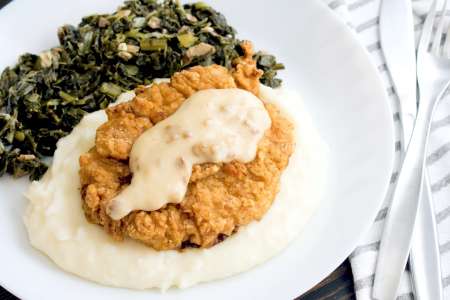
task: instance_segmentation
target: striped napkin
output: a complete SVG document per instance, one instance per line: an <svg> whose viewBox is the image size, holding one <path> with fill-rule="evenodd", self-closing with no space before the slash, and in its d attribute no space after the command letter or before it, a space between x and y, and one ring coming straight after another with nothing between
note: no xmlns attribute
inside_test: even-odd
<svg viewBox="0 0 450 300"><path fill-rule="evenodd" d="M401 150L403 146L400 141L400 134L401 126L399 118L399 99L395 93L381 49L378 30L380 6L380 0L324 0L357 34L361 42L367 49L376 65L385 84L394 115L397 141L395 145L397 164L391 178L391 186L382 209L380 210L372 227L351 255L350 260L354 277L354 285L358 300L372 299L371 295L377 258L382 230L392 196L393 189L397 178L401 156ZM448 96L438 108L433 121L430 138L429 151L427 159L428 170L430 178L439 236L442 270L442 281L444 288L444 300L450 300L450 96ZM416 36L419 37L431 0L413 0ZM404 272L397 299L413 299L408 271Z"/></svg>

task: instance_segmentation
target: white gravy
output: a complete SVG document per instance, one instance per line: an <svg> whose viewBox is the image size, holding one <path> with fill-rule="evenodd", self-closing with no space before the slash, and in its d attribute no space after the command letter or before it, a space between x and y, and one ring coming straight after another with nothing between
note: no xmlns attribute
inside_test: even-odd
<svg viewBox="0 0 450 300"><path fill-rule="evenodd" d="M185 101L174 114L145 131L136 141L130 153L130 168L133 174L131 184L112 200L107 212L112 218L117 220L136 210L150 211L159 209L169 203L180 203L184 198L191 173L194 164L228 162L235 160L246 163L254 160L259 142L265 132L271 125L271 120L261 100L251 93L241 89L210 89L197 92Z"/></svg>

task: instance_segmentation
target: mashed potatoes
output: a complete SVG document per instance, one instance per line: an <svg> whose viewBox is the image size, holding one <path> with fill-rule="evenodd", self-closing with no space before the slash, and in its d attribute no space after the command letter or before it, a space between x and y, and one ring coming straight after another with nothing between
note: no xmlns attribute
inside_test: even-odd
<svg viewBox="0 0 450 300"><path fill-rule="evenodd" d="M137 289L156 288L166 289L172 286L187 287L202 282L223 278L249 269L269 259L281 251L298 235L318 205L324 182L326 164L327 148L312 125L309 117L303 109L300 100L297 96L278 90L261 87L261 98L276 104L290 112L296 125L296 148L282 177L280 191L270 209L261 221L249 224L221 243L209 249L189 249L181 252L175 251L157 251L131 240L116 242L98 226L87 222L81 207L78 157L94 146L96 129L107 120L103 111L93 113L86 116L70 135L60 140L52 166L41 181L33 182L26 195L30 202L24 218L31 244L46 254L58 265L65 270L80 276L103 284Z"/></svg>

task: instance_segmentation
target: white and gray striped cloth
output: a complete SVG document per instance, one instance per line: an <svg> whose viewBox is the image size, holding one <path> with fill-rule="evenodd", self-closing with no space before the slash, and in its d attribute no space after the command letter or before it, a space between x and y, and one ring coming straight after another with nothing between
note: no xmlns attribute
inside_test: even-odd
<svg viewBox="0 0 450 300"><path fill-rule="evenodd" d="M376 64L387 89L394 114L396 129L397 142L395 146L397 159L397 165L391 179L391 187L383 207L378 214L373 226L351 255L350 260L353 272L355 289L358 300L372 299L371 296L376 262L382 229L391 199L393 187L397 177L402 146L400 142L400 123L398 111L399 99L395 93L381 49L378 30L379 22L380 0L324 0L357 34L361 42L367 49ZM440 104L433 121L427 161L438 229L442 269L442 281L444 288L444 300L450 300L450 96ZM413 0L416 36L420 35L421 28L427 13L431 0ZM402 281L397 299L413 299L408 273L406 272Z"/></svg>

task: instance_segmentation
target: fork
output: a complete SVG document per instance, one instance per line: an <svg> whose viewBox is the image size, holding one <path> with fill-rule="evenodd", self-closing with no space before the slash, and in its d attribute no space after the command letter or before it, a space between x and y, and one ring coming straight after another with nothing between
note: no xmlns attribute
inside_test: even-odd
<svg viewBox="0 0 450 300"><path fill-rule="evenodd" d="M385 258L377 261L377 270L386 269L393 265L400 265L405 266L410 248L414 226L424 181L425 159L428 138L432 116L435 108L447 90L450 84L450 28L446 29L444 38L444 18L447 8L448 0L444 1L441 11L441 19L437 22L437 0L434 0L425 21L418 50L417 73L419 85L420 101L414 129L399 175L397 184L386 222L384 226L384 238L381 242L379 256ZM394 300L404 268L400 270L393 270L388 276L382 277L375 275L373 298L380 300ZM392 238L395 231L396 239Z"/></svg>

